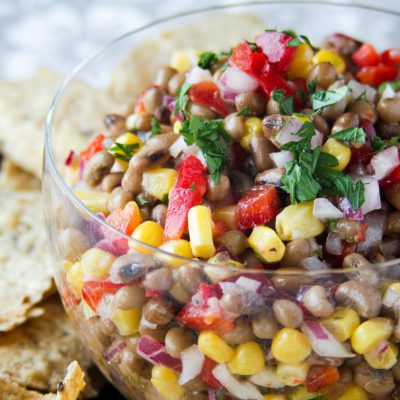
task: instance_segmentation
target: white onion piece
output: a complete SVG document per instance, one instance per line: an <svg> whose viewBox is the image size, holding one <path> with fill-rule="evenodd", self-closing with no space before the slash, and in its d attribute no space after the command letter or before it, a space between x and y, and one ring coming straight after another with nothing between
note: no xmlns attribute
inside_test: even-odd
<svg viewBox="0 0 400 400"><path fill-rule="evenodd" d="M287 150L282 150L284 151L274 152L269 154L270 157L272 161L277 168L285 168L287 162L292 161L293 159L293 153Z"/></svg>
<svg viewBox="0 0 400 400"><path fill-rule="evenodd" d="M303 126L304 122L294 117L289 117L285 122L283 126L280 130L278 134L276 135L274 140L281 145L291 142L297 142L303 139L301 136L294 134Z"/></svg>
<svg viewBox="0 0 400 400"><path fill-rule="evenodd" d="M241 276L240 278L236 280L235 284L244 289L255 292L258 290L262 283L256 280Z"/></svg>
<svg viewBox="0 0 400 400"><path fill-rule="evenodd" d="M260 386L268 388L277 389L284 387L285 385L281 382L276 373L276 371L273 367L267 366L264 369L256 374L251 375L250 379L249 380L253 383Z"/></svg>
<svg viewBox="0 0 400 400"><path fill-rule="evenodd" d="M351 89L353 101L357 100L358 98L364 94L365 94L365 98L368 102L373 103L375 100L376 94L376 90L372 87L368 85L365 85L361 84L357 81L353 79L349 81L347 85Z"/></svg>
<svg viewBox="0 0 400 400"><path fill-rule="evenodd" d="M144 315L143 314L140 321L140 325L147 327L150 329L157 329L157 324L150 323L150 322L145 319Z"/></svg>
<svg viewBox="0 0 400 400"><path fill-rule="evenodd" d="M379 186L377 179L371 176L365 176L361 177L355 178L355 181L360 180L364 183L365 193L365 202L361 205L361 209L364 215L374 210L381 208L381 202Z"/></svg>
<svg viewBox="0 0 400 400"><path fill-rule="evenodd" d="M334 255L340 255L342 254L343 246L343 241L338 235L331 231L330 231L327 236L326 242L325 244L325 248L328 253Z"/></svg>
<svg viewBox="0 0 400 400"><path fill-rule="evenodd" d="M315 198L313 206L313 216L318 219L324 220L335 219L339 219L344 217L344 213L334 206L328 199L324 198Z"/></svg>
<svg viewBox="0 0 400 400"><path fill-rule="evenodd" d="M386 290L382 303L389 308L393 307L394 303L400 298L400 292L390 287Z"/></svg>
<svg viewBox="0 0 400 400"><path fill-rule="evenodd" d="M323 357L344 358L351 358L355 356L355 354L349 352L344 345L335 338L320 322L316 321L304 321L301 328L302 331L308 339L309 342L312 348L318 355Z"/></svg>
<svg viewBox="0 0 400 400"><path fill-rule="evenodd" d="M170 146L169 151L169 152L173 158L177 158L179 155L182 151L188 147L185 142L185 140L183 136L181 136Z"/></svg>
<svg viewBox="0 0 400 400"><path fill-rule="evenodd" d="M230 67L224 72L223 76L225 77L226 87L238 93L255 91L259 85L257 81L249 75L238 68L234 67Z"/></svg>
<svg viewBox="0 0 400 400"><path fill-rule="evenodd" d="M399 161L398 151L396 146L392 146L380 151L371 158L370 164L374 170L376 179L380 180L384 178L390 174L396 167L400 165L400 159Z"/></svg>
<svg viewBox="0 0 400 400"><path fill-rule="evenodd" d="M330 269L329 265L325 262L320 260L317 256L311 256L302 260L300 263L301 268L308 271L321 271L325 270Z"/></svg>
<svg viewBox="0 0 400 400"><path fill-rule="evenodd" d="M212 370L212 373L217 380L234 396L242 400L263 400L263 395L259 391L252 383L246 382L241 382L236 379L229 371L225 364L220 364Z"/></svg>
<svg viewBox="0 0 400 400"><path fill-rule="evenodd" d="M359 243L357 247L357 251L365 251L369 250L375 246L381 244L382 240L385 222L385 215L383 211L374 211L365 216L364 221L368 226L365 232L365 240Z"/></svg>
<svg viewBox="0 0 400 400"><path fill-rule="evenodd" d="M396 93L397 92L393 89L392 85L388 84L385 88L380 98L380 102L381 101L387 98L391 98L395 97Z"/></svg>
<svg viewBox="0 0 400 400"><path fill-rule="evenodd" d="M207 163L203 154L199 147L196 145L190 145L192 146L188 146L184 149L183 153L187 155L189 154L193 155L198 159L199 159L204 167L207 167Z"/></svg>
<svg viewBox="0 0 400 400"><path fill-rule="evenodd" d="M315 133L311 138L311 149L315 149L317 147L322 145L324 136L323 135L320 131L316 130L315 129Z"/></svg>
<svg viewBox="0 0 400 400"><path fill-rule="evenodd" d="M199 350L197 345L194 344L188 348L181 352L182 370L178 383L182 385L186 383L199 375L202 369L205 357L203 353Z"/></svg>
<svg viewBox="0 0 400 400"><path fill-rule="evenodd" d="M203 69L197 66L195 66L186 74L186 78L185 82L189 83L190 84L194 84L203 81L213 81L212 75L208 69Z"/></svg>
<svg viewBox="0 0 400 400"><path fill-rule="evenodd" d="M111 316L114 310L114 295L109 294L105 294L101 300L98 304L96 309L96 313L103 319L110 319Z"/></svg>

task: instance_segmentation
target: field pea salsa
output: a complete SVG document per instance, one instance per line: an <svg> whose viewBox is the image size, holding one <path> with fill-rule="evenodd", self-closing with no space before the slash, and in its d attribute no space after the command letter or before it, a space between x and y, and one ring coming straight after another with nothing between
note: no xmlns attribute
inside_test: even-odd
<svg viewBox="0 0 400 400"><path fill-rule="evenodd" d="M374 46L337 33L329 36L319 49L305 36L289 31L268 30L223 52L180 50L171 55L171 64L159 68L153 84L143 90L126 115L105 115L105 129L82 152L71 152L67 160L67 179L77 196L87 207L116 229L144 243L185 258L176 258L129 241L102 227L78 260L66 272L66 278L83 318L90 325L105 360L112 365L124 381L151 391L153 398L169 400L209 399L296 400L331 400L398 399L400 323L400 273L393 269L389 278L385 270L400 254L400 164L398 146L400 135L400 48L378 52Z"/></svg>

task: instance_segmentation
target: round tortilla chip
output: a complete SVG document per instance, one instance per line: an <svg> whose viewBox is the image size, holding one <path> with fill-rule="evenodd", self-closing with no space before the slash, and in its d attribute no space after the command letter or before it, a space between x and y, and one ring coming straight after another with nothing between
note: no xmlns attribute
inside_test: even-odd
<svg viewBox="0 0 400 400"><path fill-rule="evenodd" d="M0 379L0 391L1 399L12 400L56 400L56 395L51 393L44 395L40 393L35 391L29 390L19 385L15 382L11 382Z"/></svg>

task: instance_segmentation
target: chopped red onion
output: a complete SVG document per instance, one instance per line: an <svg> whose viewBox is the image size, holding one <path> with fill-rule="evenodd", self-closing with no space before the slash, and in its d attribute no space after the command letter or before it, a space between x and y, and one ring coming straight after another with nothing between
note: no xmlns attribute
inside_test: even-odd
<svg viewBox="0 0 400 400"><path fill-rule="evenodd" d="M75 158L75 152L72 150L71 149L67 157L64 162L64 163L66 166L70 166L74 160Z"/></svg>
<svg viewBox="0 0 400 400"><path fill-rule="evenodd" d="M361 208L356 211L353 209L350 203L347 198L343 197L341 197L338 202L338 206L340 210L344 212L346 218L358 221L362 221L363 219L363 212Z"/></svg>
<svg viewBox="0 0 400 400"><path fill-rule="evenodd" d="M312 256L304 259L300 262L301 267L306 270L309 271L317 271L321 270L321 271L330 269L328 265L322 261L316 256Z"/></svg>
<svg viewBox="0 0 400 400"><path fill-rule="evenodd" d="M280 380L276 373L276 371L273 367L267 366L263 369L263 370L255 374L251 375L249 381L257 385L268 388L275 389L283 388L285 386Z"/></svg>
<svg viewBox="0 0 400 400"><path fill-rule="evenodd" d="M129 249L129 247L127 239L123 238L116 238L112 240L105 238L96 243L95 247L108 252L112 254L117 257L127 253Z"/></svg>
<svg viewBox="0 0 400 400"><path fill-rule="evenodd" d="M322 133L320 131L316 130L314 135L311 138L311 149L315 149L317 147L322 145L324 137Z"/></svg>
<svg viewBox="0 0 400 400"><path fill-rule="evenodd" d="M335 219L339 219L344 217L344 213L334 206L328 199L324 198L317 198L314 200L313 209L313 216L316 218L323 220Z"/></svg>
<svg viewBox="0 0 400 400"><path fill-rule="evenodd" d="M234 283L240 287L246 290L257 292L261 285L261 282L258 281L244 276L242 276Z"/></svg>
<svg viewBox="0 0 400 400"><path fill-rule="evenodd" d="M291 161L293 160L293 153L287 150L283 150L285 151L274 152L269 154L270 158L277 168L285 168L286 164Z"/></svg>
<svg viewBox="0 0 400 400"><path fill-rule="evenodd" d="M181 352L182 370L179 380L179 384L183 385L196 377L201 373L205 358L204 354L199 350L197 345L194 344L188 348Z"/></svg>
<svg viewBox="0 0 400 400"><path fill-rule="evenodd" d="M396 167L400 165L399 155L398 154L398 150L396 146L391 146L376 153L371 159L370 164L373 168L377 180L381 180L390 174Z"/></svg>
<svg viewBox="0 0 400 400"><path fill-rule="evenodd" d="M112 361L114 359L125 349L127 345L125 341L121 340L115 340L111 345L106 351L104 354L104 358L108 361Z"/></svg>
<svg viewBox="0 0 400 400"><path fill-rule="evenodd" d="M301 136L294 134L303 126L304 122L294 117L289 117L285 122L283 126L279 132L275 137L275 141L281 145L286 144L290 142L297 142L302 140Z"/></svg>
<svg viewBox="0 0 400 400"><path fill-rule="evenodd" d="M341 255L343 250L343 240L335 233L331 231L330 231L327 236L327 237L325 245L325 249L329 254L336 255Z"/></svg>

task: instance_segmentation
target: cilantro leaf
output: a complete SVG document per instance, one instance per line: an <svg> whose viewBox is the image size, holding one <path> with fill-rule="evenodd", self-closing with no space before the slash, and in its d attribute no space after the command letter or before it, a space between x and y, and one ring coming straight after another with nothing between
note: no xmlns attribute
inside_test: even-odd
<svg viewBox="0 0 400 400"><path fill-rule="evenodd" d="M245 40L245 41L250 47L253 52L257 52L258 50L258 45L254 42L250 42L252 41Z"/></svg>
<svg viewBox="0 0 400 400"><path fill-rule="evenodd" d="M316 49L312 44L308 37L304 35L298 35L295 31L288 29L290 30L285 30L281 32L284 33L292 37L293 39L288 42L287 45L289 47L296 47L303 43L307 44L311 49L316 50Z"/></svg>
<svg viewBox="0 0 400 400"><path fill-rule="evenodd" d="M178 94L175 101L175 106L173 114L176 115L180 112L184 118L185 119L186 119L188 115L185 109L189 99L187 95L192 85L188 83L184 83L180 89L177 90Z"/></svg>
<svg viewBox="0 0 400 400"><path fill-rule="evenodd" d="M207 163L208 169L212 178L215 183L218 183L222 171L229 158L230 152L230 144L233 142L231 138L225 130L223 124L223 120L201 120L194 115L190 120L186 120L182 125L179 133L183 136L187 145L196 144L202 152Z"/></svg>
<svg viewBox="0 0 400 400"><path fill-rule="evenodd" d="M214 64L218 61L218 57L215 52L207 51L206 52L202 52L199 57L198 64L197 64L200 68L204 69L208 69Z"/></svg>
<svg viewBox="0 0 400 400"><path fill-rule="evenodd" d="M232 54L233 50L231 47L229 50L225 51L220 51L218 54L219 57L226 56L230 57Z"/></svg>
<svg viewBox="0 0 400 400"><path fill-rule="evenodd" d="M126 162L129 162L133 154L134 150L139 148L139 143L125 144L124 144L116 142L108 149L108 152L114 156L116 158Z"/></svg>
<svg viewBox="0 0 400 400"><path fill-rule="evenodd" d="M277 102L279 105L279 109L281 114L285 115L289 115L293 114L294 110L294 100L293 96L291 96L285 97L283 89L279 89L273 91L272 96L273 100Z"/></svg>
<svg viewBox="0 0 400 400"><path fill-rule="evenodd" d="M400 88L400 79L394 79L394 80L382 83L379 87L378 90L378 92L382 94L383 92L387 87L387 86L391 86L392 88L395 92L399 90Z"/></svg>
<svg viewBox="0 0 400 400"><path fill-rule="evenodd" d="M335 104L341 100L349 93L350 89L348 86L343 86L339 88L332 90L322 90L314 93L311 97L312 107L314 111L319 111L328 106Z"/></svg>
<svg viewBox="0 0 400 400"><path fill-rule="evenodd" d="M371 144L374 151L379 151L396 144L400 140L400 136L394 136L387 141L384 140L378 136L376 136L372 139L372 143Z"/></svg>
<svg viewBox="0 0 400 400"><path fill-rule="evenodd" d="M356 127L350 127L330 135L329 137L331 138L340 140L345 141L353 141L361 143L365 143L366 134L364 130L362 128Z"/></svg>
<svg viewBox="0 0 400 400"><path fill-rule="evenodd" d="M160 124L158 120L157 119L153 117L151 120L151 133L149 137L150 138L157 136L159 133L160 135L161 129Z"/></svg>
<svg viewBox="0 0 400 400"><path fill-rule="evenodd" d="M364 185L361 181L353 182L350 176L344 174L338 179L334 179L333 183L338 189L347 199L351 205L354 210L358 210L362 204L365 200L365 189Z"/></svg>
<svg viewBox="0 0 400 400"><path fill-rule="evenodd" d="M308 91L310 95L314 94L316 92L317 82L317 78L315 77L307 86Z"/></svg>
<svg viewBox="0 0 400 400"><path fill-rule="evenodd" d="M250 108L249 107L245 107L235 115L240 116L247 116L252 115L252 112Z"/></svg>

